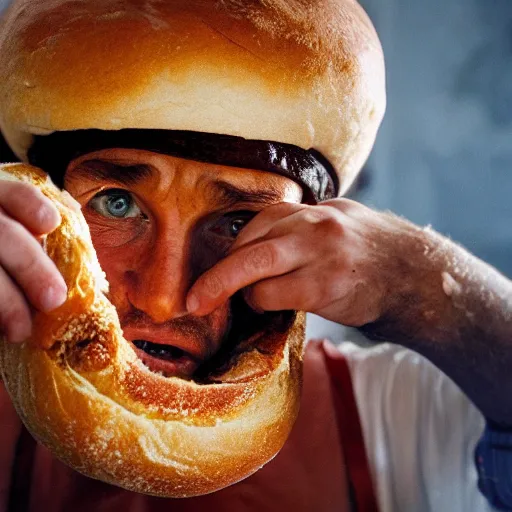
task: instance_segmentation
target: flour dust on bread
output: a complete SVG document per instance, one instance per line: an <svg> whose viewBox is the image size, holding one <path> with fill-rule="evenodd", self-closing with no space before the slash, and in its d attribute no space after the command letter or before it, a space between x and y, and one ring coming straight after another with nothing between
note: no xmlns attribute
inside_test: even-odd
<svg viewBox="0 0 512 512"><path fill-rule="evenodd" d="M369 154L385 109L384 63L379 40L367 16L355 0L44 0L14 0L4 15L0 35L0 127L11 149L26 163L31 148L48 134L86 130L173 130L235 136L254 141L272 141L320 153L335 171L340 195L349 186ZM85 474L139 492L163 496L192 496L214 491L246 477L270 460L284 444L298 412L305 317L300 312L286 328L260 332L238 344L223 362L201 381L164 377L150 371L138 359L131 344L123 338L116 312L105 296L105 280L95 256L83 218L63 204L57 191L39 170L25 165L2 167L3 177L32 181L56 202L63 219L60 228L46 238L46 248L66 279L69 289L68 302L50 314L36 314L33 338L18 347L0 343L2 376L18 411L31 433L65 462Z"/></svg>

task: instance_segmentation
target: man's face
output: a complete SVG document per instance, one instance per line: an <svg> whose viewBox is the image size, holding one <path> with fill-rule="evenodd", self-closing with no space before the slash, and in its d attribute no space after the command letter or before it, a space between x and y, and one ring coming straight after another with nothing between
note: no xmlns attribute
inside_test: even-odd
<svg viewBox="0 0 512 512"><path fill-rule="evenodd" d="M301 202L302 190L294 181L271 173L200 163L141 150L111 149L89 154L71 162L66 173L65 187L81 204L100 263L110 283L109 297L117 309L125 338L135 344L137 355L152 370L166 375L191 376L200 364L216 353L229 333L231 304L227 302L208 316L196 317L187 314L185 302L188 290L198 276L226 256L241 229L263 208L279 202Z"/></svg>

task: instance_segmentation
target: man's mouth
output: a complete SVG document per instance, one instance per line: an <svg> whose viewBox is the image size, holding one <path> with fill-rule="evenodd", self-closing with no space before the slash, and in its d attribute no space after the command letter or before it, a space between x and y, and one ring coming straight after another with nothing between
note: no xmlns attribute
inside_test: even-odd
<svg viewBox="0 0 512 512"><path fill-rule="evenodd" d="M182 349L168 344L162 344L140 339L132 340L137 355L144 365L148 367L151 371L158 373L166 377L174 376L184 378L189 378L194 374L200 363L198 359Z"/></svg>
<svg viewBox="0 0 512 512"><path fill-rule="evenodd" d="M131 342L132 347L140 361L151 371L167 377L191 378L197 369L209 356L211 342L206 329L201 326L189 321L177 321L172 325L158 326L138 323L138 325L128 323L122 327L125 339Z"/></svg>
<svg viewBox="0 0 512 512"><path fill-rule="evenodd" d="M218 375L223 374L236 364L241 354L250 351L257 345L260 351L270 350L268 344L272 344L275 338L274 334L288 331L295 318L294 312L268 312L263 315L254 313L243 300L233 300L230 320L220 339L210 327L183 319L164 325L143 324L142 322L125 322L123 329L125 339L129 341L139 360L151 371L166 377L176 377L203 383L215 382Z"/></svg>

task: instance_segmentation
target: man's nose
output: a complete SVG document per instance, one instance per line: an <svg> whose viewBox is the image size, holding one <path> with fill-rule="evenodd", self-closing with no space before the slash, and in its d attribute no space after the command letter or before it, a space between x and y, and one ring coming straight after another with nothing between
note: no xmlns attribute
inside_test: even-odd
<svg viewBox="0 0 512 512"><path fill-rule="evenodd" d="M126 272L126 278L128 290L128 297L132 305L145 313L156 323L163 323L169 320L183 316L187 314L186 305L186 297L190 284L189 259L185 242L174 239L157 239L152 245L151 250L147 250L147 255L138 262L137 267Z"/></svg>

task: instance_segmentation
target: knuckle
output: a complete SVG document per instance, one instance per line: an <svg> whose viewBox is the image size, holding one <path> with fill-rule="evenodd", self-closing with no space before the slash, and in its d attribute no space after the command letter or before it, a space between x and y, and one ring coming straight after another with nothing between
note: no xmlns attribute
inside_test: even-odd
<svg viewBox="0 0 512 512"><path fill-rule="evenodd" d="M318 207L313 207L307 209L303 211L302 216L302 220L306 223L311 225L315 225L323 222L328 216L328 214L325 209Z"/></svg>
<svg viewBox="0 0 512 512"><path fill-rule="evenodd" d="M244 288L243 295L245 301L253 311L260 312L264 311L260 305L260 300L257 288L255 285Z"/></svg>
<svg viewBox="0 0 512 512"><path fill-rule="evenodd" d="M248 293L250 306L258 312L283 310L287 309L291 309L291 303L293 303L293 294L283 292L279 285L278 281L272 279L267 281L255 284L249 288Z"/></svg>
<svg viewBox="0 0 512 512"><path fill-rule="evenodd" d="M333 214L330 212L324 215L321 221L317 224L316 229L322 236L325 236L337 238L344 236L345 232L345 228L341 220L338 216Z"/></svg>
<svg viewBox="0 0 512 512"><path fill-rule="evenodd" d="M12 272L18 276L20 275L35 274L39 277L38 278L39 283L42 276L43 270L40 265L41 261L37 254L36 254L31 250L26 250L21 258L16 259L12 266Z"/></svg>
<svg viewBox="0 0 512 512"><path fill-rule="evenodd" d="M41 191L34 186L25 184L20 185L27 185L27 188L20 190L16 197L15 208L22 210L26 213L25 217L32 219L32 222L37 222L40 224L44 224L51 220L58 215L58 209Z"/></svg>
<svg viewBox="0 0 512 512"><path fill-rule="evenodd" d="M318 284L314 286L311 286L307 293L302 298L302 309L309 312L313 312L319 310L326 304L331 302L331 297L329 291L323 287Z"/></svg>
<svg viewBox="0 0 512 512"><path fill-rule="evenodd" d="M267 242L255 246L247 251L243 258L243 269L249 272L255 270L260 271L264 271L274 267L278 259L278 252L274 244Z"/></svg>
<svg viewBox="0 0 512 512"><path fill-rule="evenodd" d="M13 187L10 193L21 203L32 204L30 203L44 201L44 196L37 187L31 184L27 183L13 183Z"/></svg>
<svg viewBox="0 0 512 512"><path fill-rule="evenodd" d="M294 281L294 292L301 309L305 311L312 311L317 304L321 295L323 295L323 290L319 278L311 279L311 274L302 272Z"/></svg>
<svg viewBox="0 0 512 512"><path fill-rule="evenodd" d="M55 207L53 205L36 186L26 183L14 183L12 188L9 192L9 208L12 213L17 216L19 215L25 218L38 219L40 210L41 211L45 212Z"/></svg>
<svg viewBox="0 0 512 512"><path fill-rule="evenodd" d="M23 239L25 234L24 230L20 224L9 217L5 214L0 214L0 247L5 248L10 248L10 249L18 247Z"/></svg>
<svg viewBox="0 0 512 512"><path fill-rule="evenodd" d="M26 323L30 321L30 318L28 313L28 309L19 297L12 293L11 293L0 315L2 326L5 330L10 330L14 329L18 326Z"/></svg>
<svg viewBox="0 0 512 512"><path fill-rule="evenodd" d="M306 225L306 229L310 230L314 234L324 236L341 236L344 232L344 228L340 214L334 208L325 206L317 206L304 210L301 221Z"/></svg>
<svg viewBox="0 0 512 512"><path fill-rule="evenodd" d="M10 273L18 274L35 274L39 277L36 282L40 282L42 275L46 273L41 265L45 256L40 247L37 243L31 244L29 238L30 236L26 231L21 224L5 217L0 217L0 250L5 256L8 251L7 259Z"/></svg>

